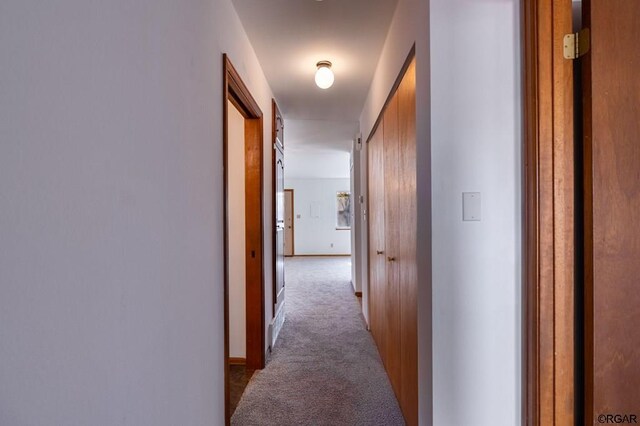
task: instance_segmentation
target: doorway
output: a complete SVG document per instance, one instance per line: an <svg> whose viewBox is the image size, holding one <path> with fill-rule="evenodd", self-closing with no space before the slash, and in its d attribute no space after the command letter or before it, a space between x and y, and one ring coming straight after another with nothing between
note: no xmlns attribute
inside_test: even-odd
<svg viewBox="0 0 640 426"><path fill-rule="evenodd" d="M228 58L224 55L223 153L224 169L224 283L225 355L225 417L228 425L232 416L230 401L231 364L243 365L248 373L264 367L264 322L263 221L263 129L262 112Z"/></svg>

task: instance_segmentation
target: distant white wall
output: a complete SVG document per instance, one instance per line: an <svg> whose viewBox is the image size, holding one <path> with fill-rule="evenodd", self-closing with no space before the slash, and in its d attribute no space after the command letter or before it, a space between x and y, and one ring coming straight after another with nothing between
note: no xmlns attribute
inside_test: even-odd
<svg viewBox="0 0 640 426"><path fill-rule="evenodd" d="M4 0L0 3L0 308L0 425L122 425L155 426L224 424L223 287L222 53L227 51L264 113L265 153L271 153L271 92L230 0L196 0L168 1ZM271 223L271 158L265 155L265 223ZM271 262L271 230L265 234L265 266ZM265 316L272 316L271 291L266 291ZM266 289L271 288L271 274L267 274Z"/></svg>
<svg viewBox="0 0 640 426"><path fill-rule="evenodd" d="M349 230L336 230L336 195L338 191L349 191L351 181L347 178L340 179L285 179L285 188L294 190L294 245L295 255L324 254L351 254L351 238Z"/></svg>
<svg viewBox="0 0 640 426"><path fill-rule="evenodd" d="M285 148L285 179L333 178L350 178L350 153L345 151L329 150L297 149Z"/></svg>
<svg viewBox="0 0 640 426"><path fill-rule="evenodd" d="M419 284L418 297L420 424L443 426L464 424L483 425L516 425L520 423L520 215L521 211L520 180L521 175L519 9L517 0L495 2L455 0L400 0L361 119L361 131L367 136L412 44L416 43L417 77L418 269ZM482 192L482 222L461 222L462 191ZM464 52L456 47L472 45L473 49Z"/></svg>
<svg viewBox="0 0 640 426"><path fill-rule="evenodd" d="M228 272L229 276L229 357L246 358L246 249L245 178L245 133L244 129L245 119L232 103L228 101L228 167L229 171L228 184L229 258Z"/></svg>

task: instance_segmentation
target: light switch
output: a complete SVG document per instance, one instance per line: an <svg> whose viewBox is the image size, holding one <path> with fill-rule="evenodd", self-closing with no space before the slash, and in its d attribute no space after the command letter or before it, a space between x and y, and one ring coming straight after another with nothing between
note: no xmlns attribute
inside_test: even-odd
<svg viewBox="0 0 640 426"><path fill-rule="evenodd" d="M463 192L463 221L481 221L481 196L480 192Z"/></svg>

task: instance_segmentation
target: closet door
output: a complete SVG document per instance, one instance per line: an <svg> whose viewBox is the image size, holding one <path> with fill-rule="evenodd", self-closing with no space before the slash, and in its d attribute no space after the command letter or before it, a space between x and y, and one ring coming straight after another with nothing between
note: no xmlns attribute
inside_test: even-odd
<svg viewBox="0 0 640 426"><path fill-rule="evenodd" d="M391 383L398 400L407 424L411 426L418 424L417 298L417 273L416 234L417 229L416 182L416 126L415 63L411 62L396 92L391 98L382 114L381 123L368 144L369 174L369 271L370 327Z"/></svg>
<svg viewBox="0 0 640 426"><path fill-rule="evenodd" d="M385 256L384 197L384 171L383 130L384 122L380 124L368 144L368 178L369 222L369 295L370 329L382 358L384 355L384 351L386 347L387 323L385 315L385 299L384 288L386 280Z"/></svg>
<svg viewBox="0 0 640 426"><path fill-rule="evenodd" d="M401 399L400 391L401 387L401 366L400 349L401 345L400 300L399 275L398 260L400 249L399 222L401 215L400 211L405 207L399 204L399 158L398 93L396 92L390 101L384 113L384 127L383 132L384 144L384 169L385 217L384 221L385 239L386 276L385 291L385 316L388 322L388 328L386 348L383 358L390 380L397 397Z"/></svg>
<svg viewBox="0 0 640 426"><path fill-rule="evenodd" d="M416 188L416 110L415 87L415 59L409 67L398 89L399 168L398 173L398 207L397 227L400 244L396 262L400 287L401 347L400 357L401 371L401 381L400 404L408 425L418 425L418 388L417 367L418 363L417 340L417 272L416 241L417 221Z"/></svg>

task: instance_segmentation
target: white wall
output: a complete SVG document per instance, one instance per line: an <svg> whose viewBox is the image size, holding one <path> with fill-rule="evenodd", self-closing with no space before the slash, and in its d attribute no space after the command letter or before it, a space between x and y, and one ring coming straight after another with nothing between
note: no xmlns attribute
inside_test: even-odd
<svg viewBox="0 0 640 426"><path fill-rule="evenodd" d="M350 178L350 159L349 152L334 150L324 150L300 149L287 147L285 154L285 178L290 179L331 178Z"/></svg>
<svg viewBox="0 0 640 426"><path fill-rule="evenodd" d="M223 352L222 52L227 51L268 119L272 94L229 0L188 0L173 2L115 0L111 1L62 0L47 2L28 0L2 0L0 10L0 244L0 425L218 425L224 422ZM271 223L270 182L265 178L265 223ZM271 232L265 233L265 266L271 262ZM265 118L265 153L270 153L270 120ZM271 291L266 291L266 317L271 318ZM266 177L272 176L268 154L264 163ZM267 288L271 288L271 274L267 274Z"/></svg>
<svg viewBox="0 0 640 426"><path fill-rule="evenodd" d="M367 136L412 43L416 42L417 74L417 130L419 294L419 343L420 423L445 426L461 424L488 425L512 425L520 423L520 197L520 70L518 1L430 0L430 11L424 1L400 0L361 120L362 135ZM480 191L482 195L482 222L461 222L462 191ZM431 235L433 252L428 244ZM474 48L459 49L460 45Z"/></svg>
<svg viewBox="0 0 640 426"><path fill-rule="evenodd" d="M228 269L229 279L229 357L246 358L246 243L245 184L245 119L233 104L228 100L228 167L229 171L228 184L229 261Z"/></svg>
<svg viewBox="0 0 640 426"><path fill-rule="evenodd" d="M433 275L434 420L436 424L513 425L520 423L520 289L521 169L520 86L520 16L518 0L499 1L431 0L432 79ZM462 191L479 191L482 197L482 222L461 222L461 195ZM464 53L453 48L462 45L475 46Z"/></svg>
<svg viewBox="0 0 640 426"><path fill-rule="evenodd" d="M349 230L336 230L336 192L341 191L350 191L350 179L291 179L285 178L285 188L294 190L294 245L295 255L326 254L351 254L351 239Z"/></svg>

